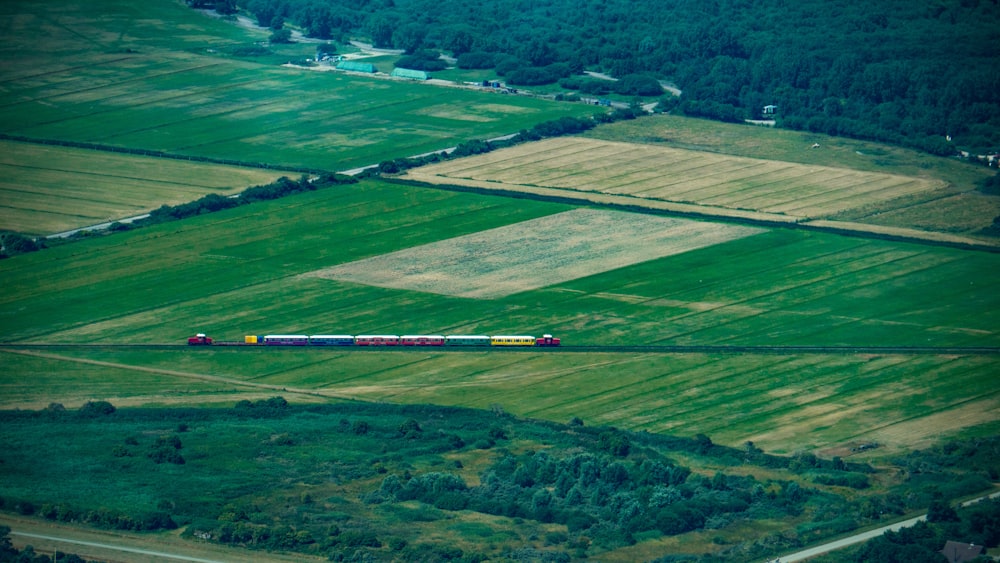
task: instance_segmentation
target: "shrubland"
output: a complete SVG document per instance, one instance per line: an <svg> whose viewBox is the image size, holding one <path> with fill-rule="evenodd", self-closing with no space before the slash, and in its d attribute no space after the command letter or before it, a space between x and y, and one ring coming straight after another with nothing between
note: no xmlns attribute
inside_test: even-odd
<svg viewBox="0 0 1000 563"><path fill-rule="evenodd" d="M704 561L743 561L925 509L949 516L955 512L943 499L972 495L990 487L1000 473L1000 439L957 441L875 465L802 453L789 456L770 455L749 442L735 448L717 445L706 435L684 438L589 425L577 417L565 424L512 417L499 408L485 411L424 405L400 406L354 402L319 405L293 405L279 397L241 401L229 408L118 408L106 401L90 401L74 410L55 403L40 411L0 411L5 445L0 507L20 514L111 529L153 531L184 527L184 536L253 549L296 551L338 560L364 557L374 561L477 560L525 557L561 562L615 552L644 541L708 530L716 540L693 548L690 555ZM979 506L971 524L950 534L995 545L1000 538L992 504ZM729 531L744 526L780 526L788 531L754 540L739 539ZM117 494L109 497L100 482L114 478ZM43 462L37 444L46 443Z"/></svg>

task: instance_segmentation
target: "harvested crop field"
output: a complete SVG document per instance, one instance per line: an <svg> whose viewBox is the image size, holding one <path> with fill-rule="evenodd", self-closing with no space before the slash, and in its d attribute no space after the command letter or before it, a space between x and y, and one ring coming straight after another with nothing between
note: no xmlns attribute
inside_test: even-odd
<svg viewBox="0 0 1000 563"><path fill-rule="evenodd" d="M407 176L422 181L444 183L449 179L487 181L500 190L509 185L538 187L629 196L642 199L694 204L727 209L755 211L804 220L827 217L852 209L943 187L943 182L905 176L740 157L665 147L571 137L565 137L521 145L480 156L441 163L421 168Z"/></svg>
<svg viewBox="0 0 1000 563"><path fill-rule="evenodd" d="M210 194L232 194L253 185L273 182L281 175L281 171L230 166L27 143L0 141L0 228L35 235L43 235L141 214L164 204L176 205Z"/></svg>
<svg viewBox="0 0 1000 563"><path fill-rule="evenodd" d="M305 275L374 286L472 298L497 298L729 241L760 233L763 229L734 225L718 224L614 211L577 209L570 211L399 251L313 272Z"/></svg>

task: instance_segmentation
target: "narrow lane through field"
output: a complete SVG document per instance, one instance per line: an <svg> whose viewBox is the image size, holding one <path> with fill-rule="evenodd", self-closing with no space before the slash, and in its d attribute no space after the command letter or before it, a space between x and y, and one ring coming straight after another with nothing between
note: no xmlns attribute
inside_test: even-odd
<svg viewBox="0 0 1000 563"><path fill-rule="evenodd" d="M889 531L895 532L914 525L925 520L927 515L922 515L865 532L860 533L838 540L770 560L766 563L794 563L812 558L833 551L870 540ZM1000 497L1000 492L997 492L961 503L962 506L967 506L983 500L996 498Z"/></svg>
<svg viewBox="0 0 1000 563"><path fill-rule="evenodd" d="M78 358L56 354L27 350L8 349L3 352L76 363L114 368L119 369L185 378L231 385L237 387L243 387L260 390L277 391L284 393L306 396L347 400L353 400L349 397L331 390L317 389L308 389L261 383L228 377L194 373L111 362Z"/></svg>

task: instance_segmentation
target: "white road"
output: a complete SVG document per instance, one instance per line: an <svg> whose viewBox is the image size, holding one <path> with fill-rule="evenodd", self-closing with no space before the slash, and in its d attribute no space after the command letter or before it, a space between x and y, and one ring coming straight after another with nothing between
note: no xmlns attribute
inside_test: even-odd
<svg viewBox="0 0 1000 563"><path fill-rule="evenodd" d="M160 558L165 559L175 560L199 563L228 563L223 561L186 556L156 551L103 543L69 539L39 534L11 531L10 536L18 536L31 539L40 539L60 543L85 546ZM66 552L72 552L67 547Z"/></svg>
<svg viewBox="0 0 1000 563"><path fill-rule="evenodd" d="M883 534L888 531L897 531L903 528L910 527L921 521L926 520L926 514L916 517L858 534L832 542L770 560L766 563L792 563L802 561L839 549L867 541ZM963 502L960 506L968 506L982 500L1000 497L1000 491L992 494Z"/></svg>
<svg viewBox="0 0 1000 563"><path fill-rule="evenodd" d="M47 238L51 239L58 238L64 238L69 237L81 231L95 231L104 230L108 228L115 222L126 224L149 217L148 213L140 215L121 219L114 221L110 221L102 223L53 234L45 236Z"/></svg>

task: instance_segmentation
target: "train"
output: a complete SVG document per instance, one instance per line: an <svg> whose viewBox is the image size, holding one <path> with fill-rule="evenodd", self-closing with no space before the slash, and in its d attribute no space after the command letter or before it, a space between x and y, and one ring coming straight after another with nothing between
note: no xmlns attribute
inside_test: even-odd
<svg viewBox="0 0 1000 563"><path fill-rule="evenodd" d="M561 339L548 334L537 337L530 335L393 335L386 334L372 335L300 335L282 334L258 336L254 335L245 336L243 341L217 341L203 333L199 333L187 339L187 344L191 346L349 346L378 347L416 346L425 347L443 346L452 347L556 347L561 345Z"/></svg>

